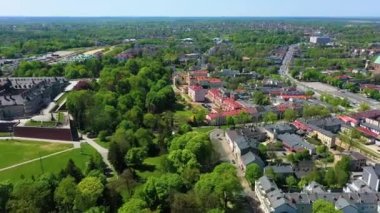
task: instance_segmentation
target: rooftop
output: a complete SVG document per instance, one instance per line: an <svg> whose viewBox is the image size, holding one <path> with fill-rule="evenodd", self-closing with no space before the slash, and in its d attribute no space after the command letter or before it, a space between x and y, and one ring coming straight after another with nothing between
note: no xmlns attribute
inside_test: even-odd
<svg viewBox="0 0 380 213"><path fill-rule="evenodd" d="M304 149L311 150L316 148L311 144L307 142L302 138L299 136L295 134L291 134L288 133L284 134L278 135L278 139L282 141L286 147L297 150Z"/></svg>
<svg viewBox="0 0 380 213"><path fill-rule="evenodd" d="M264 163L260 157L256 155L251 152L249 152L241 156L242 163L245 165L250 165L248 164L254 163L258 164L260 167L264 167L265 164Z"/></svg>

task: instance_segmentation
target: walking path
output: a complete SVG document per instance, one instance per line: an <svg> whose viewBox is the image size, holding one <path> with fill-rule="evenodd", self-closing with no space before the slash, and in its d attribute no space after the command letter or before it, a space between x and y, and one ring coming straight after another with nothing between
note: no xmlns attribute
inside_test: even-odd
<svg viewBox="0 0 380 213"><path fill-rule="evenodd" d="M83 140L95 149L101 156L103 160L109 168L110 169L115 173L113 174L117 174L114 169L111 163L109 162L108 157L108 149L105 148L96 143L94 140L89 138L85 135L83 135Z"/></svg>
<svg viewBox="0 0 380 213"><path fill-rule="evenodd" d="M21 163L15 164L11 166L3 168L0 169L0 173L1 172L11 169L27 164L44 159L57 155L76 149L75 147L73 148L72 148L61 151L44 156L30 160L26 161Z"/></svg>
<svg viewBox="0 0 380 213"><path fill-rule="evenodd" d="M29 138L19 137L11 137L7 136L9 137L0 137L0 140L16 140L33 141L41 142L54 143L71 144L73 144L74 147L80 148L80 144L79 142L69 141L54 140L48 139Z"/></svg>

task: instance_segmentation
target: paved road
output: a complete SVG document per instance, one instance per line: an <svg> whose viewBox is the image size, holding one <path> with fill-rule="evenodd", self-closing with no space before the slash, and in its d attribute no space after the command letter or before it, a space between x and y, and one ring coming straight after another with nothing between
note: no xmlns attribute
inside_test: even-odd
<svg viewBox="0 0 380 213"><path fill-rule="evenodd" d="M70 151L76 149L75 147L73 148L72 148L61 151L44 156L23 162L21 163L15 164L11 166L3 168L0 169L0 173L1 172L11 169L27 164L44 159L57 155Z"/></svg>
<svg viewBox="0 0 380 213"><path fill-rule="evenodd" d="M299 46L299 44L293 44L295 45L290 45L287 53L279 70L279 74L289 79L296 84L298 89L305 91L307 90L311 90L315 92L316 96L319 96L324 93L328 93L337 97L341 97L346 98L354 105L358 105L364 102L369 104L372 108L376 109L380 109L380 102L366 97L360 94L356 94L351 92L338 90L336 89L331 90L331 86L323 83L317 82L309 83L311 82L302 82L295 79L289 74L289 68L291 65L295 52Z"/></svg>
<svg viewBox="0 0 380 213"><path fill-rule="evenodd" d="M232 162L232 160L235 160L229 146L227 141L225 138L224 134L224 130L218 129L214 129L210 134L210 139L216 152L218 152L220 156L220 160L225 161ZM254 192L251 188L247 180L245 179L244 174L240 169L236 163L234 165L236 168L239 179L246 197L249 202L250 206L251 207L250 212L254 213L258 213L260 212L259 207L260 203L258 201Z"/></svg>

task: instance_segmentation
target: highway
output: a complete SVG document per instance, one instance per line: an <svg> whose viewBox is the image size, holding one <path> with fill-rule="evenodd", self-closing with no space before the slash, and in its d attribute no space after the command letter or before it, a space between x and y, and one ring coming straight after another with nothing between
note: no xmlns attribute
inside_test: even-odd
<svg viewBox="0 0 380 213"><path fill-rule="evenodd" d="M293 44L295 45L290 45L287 53L279 70L279 74L292 81L292 83L296 84L298 89L304 91L310 90L314 91L315 95L318 97L324 93L328 93L337 97L347 98L353 106L358 106L359 104L364 102L369 104L372 108L376 109L380 109L380 102L366 97L360 94L356 94L348 91L338 90L338 89L327 84L322 83L318 82L302 82L295 79L289 74L289 68L291 65L295 52L299 46L299 44Z"/></svg>

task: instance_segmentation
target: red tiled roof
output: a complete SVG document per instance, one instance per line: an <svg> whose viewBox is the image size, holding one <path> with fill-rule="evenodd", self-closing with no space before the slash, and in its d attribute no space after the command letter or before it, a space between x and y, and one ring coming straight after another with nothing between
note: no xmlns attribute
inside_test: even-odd
<svg viewBox="0 0 380 213"><path fill-rule="evenodd" d="M355 119L364 118L374 118L380 116L380 110L370 110L368 111L362 112L351 115L351 117Z"/></svg>
<svg viewBox="0 0 380 213"><path fill-rule="evenodd" d="M189 89L196 91L202 90L204 88L202 86L196 85L192 85L194 86L189 86Z"/></svg>
<svg viewBox="0 0 380 213"><path fill-rule="evenodd" d="M221 83L222 81L220 79L216 78L209 78L209 82L214 83Z"/></svg>
<svg viewBox="0 0 380 213"><path fill-rule="evenodd" d="M218 97L222 96L221 95L221 91L218 89L210 89L208 92L212 95Z"/></svg>
<svg viewBox="0 0 380 213"><path fill-rule="evenodd" d="M353 123L357 124L358 123L358 119L357 121L356 119L346 115L339 115L336 117L344 122L349 123Z"/></svg>
<svg viewBox="0 0 380 213"><path fill-rule="evenodd" d="M243 107L240 105L242 104L240 104L233 99L231 98L227 98L225 99L224 99L223 103L230 106L230 107L235 108L235 109Z"/></svg>
<svg viewBox="0 0 380 213"><path fill-rule="evenodd" d="M311 131L311 128L305 123L299 120L295 120L292 124L297 128L303 130Z"/></svg>
<svg viewBox="0 0 380 213"><path fill-rule="evenodd" d="M370 84L361 84L360 87L362 89L369 89L380 90L380 85Z"/></svg>
<svg viewBox="0 0 380 213"><path fill-rule="evenodd" d="M379 135L365 128L361 127L357 127L357 130L361 132L365 135L376 138L378 138Z"/></svg>
<svg viewBox="0 0 380 213"><path fill-rule="evenodd" d="M281 95L282 98L287 99L293 98L294 99L308 99L309 97L305 95Z"/></svg>
<svg viewBox="0 0 380 213"><path fill-rule="evenodd" d="M338 79L350 79L353 77L346 75L340 75L335 77Z"/></svg>

